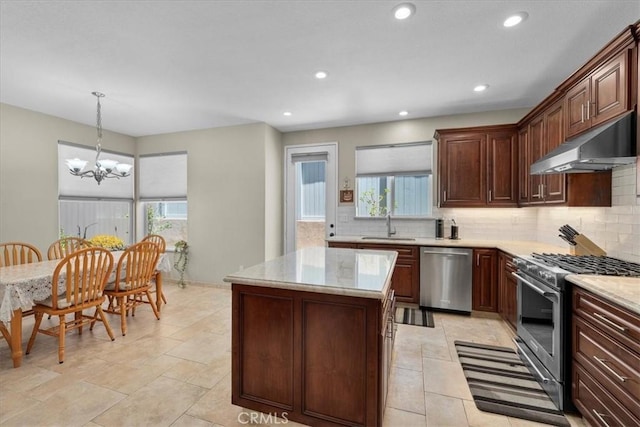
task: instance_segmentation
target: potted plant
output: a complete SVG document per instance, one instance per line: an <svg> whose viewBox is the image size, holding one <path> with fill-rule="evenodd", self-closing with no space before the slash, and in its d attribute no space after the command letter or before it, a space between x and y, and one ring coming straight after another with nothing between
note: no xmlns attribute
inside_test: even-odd
<svg viewBox="0 0 640 427"><path fill-rule="evenodd" d="M188 265L188 251L189 247L187 242L185 240L181 240L175 243L175 261L173 267L178 271L180 278L179 276L178 286L182 288L186 287L186 283L184 280L184 275Z"/></svg>

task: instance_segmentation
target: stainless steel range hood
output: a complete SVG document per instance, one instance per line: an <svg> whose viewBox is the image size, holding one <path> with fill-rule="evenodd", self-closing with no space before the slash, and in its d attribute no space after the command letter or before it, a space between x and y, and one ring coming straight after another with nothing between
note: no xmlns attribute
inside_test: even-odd
<svg viewBox="0 0 640 427"><path fill-rule="evenodd" d="M557 173L568 173L591 172L611 169L616 166L635 162L637 153L635 139L634 112L630 112L624 116L610 123L600 126L561 145L531 165L530 170L530 175L537 175Z"/></svg>

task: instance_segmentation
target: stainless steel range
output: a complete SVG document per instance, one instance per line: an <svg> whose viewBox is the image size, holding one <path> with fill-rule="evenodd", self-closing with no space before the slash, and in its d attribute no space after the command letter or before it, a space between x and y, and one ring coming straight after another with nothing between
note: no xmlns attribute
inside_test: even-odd
<svg viewBox="0 0 640 427"><path fill-rule="evenodd" d="M517 333L515 341L521 357L560 410L572 409L570 393L571 389L570 353L571 345L571 283L564 279L569 274L589 274L623 276L640 276L640 264L602 256L583 256L552 254L534 254L530 256L518 257L513 260L519 270L513 274L518 280Z"/></svg>

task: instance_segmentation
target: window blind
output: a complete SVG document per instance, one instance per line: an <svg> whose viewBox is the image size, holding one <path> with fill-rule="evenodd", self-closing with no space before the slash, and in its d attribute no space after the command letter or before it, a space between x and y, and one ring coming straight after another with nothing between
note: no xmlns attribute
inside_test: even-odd
<svg viewBox="0 0 640 427"><path fill-rule="evenodd" d="M430 140L426 142L375 146L365 146L356 148L356 176L387 175L423 175L432 173L432 144Z"/></svg>
<svg viewBox="0 0 640 427"><path fill-rule="evenodd" d="M59 141L58 146L58 180L59 196L66 197L118 198L123 199L134 199L135 168L132 169L130 176L117 179L104 179L99 185L92 176L82 178L70 174L65 160L76 158L87 160L86 170L93 170L95 166L96 149L92 147L87 147ZM130 155L102 150L100 159L111 159L121 163L134 164L134 158Z"/></svg>
<svg viewBox="0 0 640 427"><path fill-rule="evenodd" d="M173 199L187 199L187 152L175 153L157 154L139 157L139 199L144 200Z"/></svg>

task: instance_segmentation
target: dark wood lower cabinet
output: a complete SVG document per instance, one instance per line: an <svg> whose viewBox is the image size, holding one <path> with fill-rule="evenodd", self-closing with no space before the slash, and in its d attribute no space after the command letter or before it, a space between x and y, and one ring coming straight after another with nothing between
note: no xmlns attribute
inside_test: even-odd
<svg viewBox="0 0 640 427"><path fill-rule="evenodd" d="M600 297L576 286L573 290L572 342L572 400L585 419L593 426L640 426L640 316L606 301Z"/></svg>
<svg viewBox="0 0 640 427"><path fill-rule="evenodd" d="M232 284L232 402L236 405L311 425L381 426L386 389L393 334L393 301L373 299Z"/></svg>
<svg viewBox="0 0 640 427"><path fill-rule="evenodd" d="M474 259L473 265L472 294L472 310L494 312L498 312L498 276L497 272L498 256L496 249L474 249L473 253Z"/></svg>
<svg viewBox="0 0 640 427"><path fill-rule="evenodd" d="M399 245L380 243L363 243L341 242L329 242L328 246L334 248L346 248L372 250L385 250L398 252L398 256L392 278L392 287L395 292L395 298L400 302L412 303L419 304L419 247L410 245Z"/></svg>
<svg viewBox="0 0 640 427"><path fill-rule="evenodd" d="M512 262L513 258L512 256L503 252L499 252L498 265L498 272L499 276L498 283L498 311L502 318L515 330L517 327L517 280L511 273L517 270Z"/></svg>

